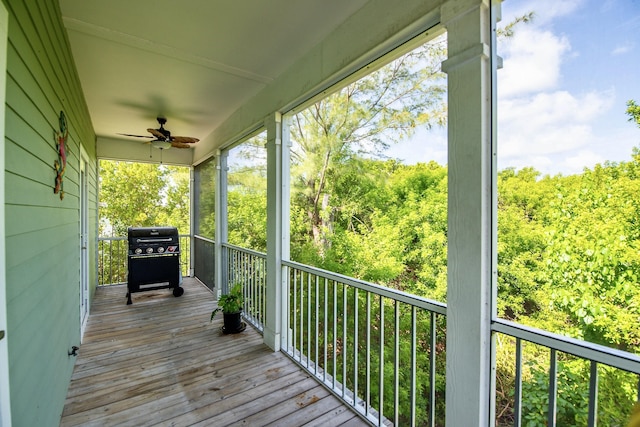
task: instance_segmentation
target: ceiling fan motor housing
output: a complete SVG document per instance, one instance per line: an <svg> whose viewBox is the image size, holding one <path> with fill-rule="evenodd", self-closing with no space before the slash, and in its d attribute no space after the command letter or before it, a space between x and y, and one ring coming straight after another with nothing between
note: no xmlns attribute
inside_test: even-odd
<svg viewBox="0 0 640 427"><path fill-rule="evenodd" d="M157 116L157 120L160 125L160 127L161 128L157 129L160 133L164 135L166 141L170 141L171 137L171 134L169 130L164 129L164 125L167 121L166 117L161 116Z"/></svg>

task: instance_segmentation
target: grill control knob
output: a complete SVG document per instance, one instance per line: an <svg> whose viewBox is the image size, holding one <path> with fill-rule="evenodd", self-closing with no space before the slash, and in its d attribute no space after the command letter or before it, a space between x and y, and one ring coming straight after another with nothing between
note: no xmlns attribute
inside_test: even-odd
<svg viewBox="0 0 640 427"><path fill-rule="evenodd" d="M158 247L158 250L156 250L160 253L163 253L165 251L164 247Z"/></svg>
<svg viewBox="0 0 640 427"><path fill-rule="evenodd" d="M136 248L135 251L136 254L140 254L142 253L142 249L140 248Z"/></svg>
<svg viewBox="0 0 640 427"><path fill-rule="evenodd" d="M147 253L149 254L153 253L153 249L152 247L148 247L146 250Z"/></svg>

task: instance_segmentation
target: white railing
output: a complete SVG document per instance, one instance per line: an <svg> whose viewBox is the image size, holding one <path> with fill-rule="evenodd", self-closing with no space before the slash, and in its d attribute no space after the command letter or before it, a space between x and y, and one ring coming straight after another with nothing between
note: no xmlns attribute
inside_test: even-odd
<svg viewBox="0 0 640 427"><path fill-rule="evenodd" d="M127 283L128 241L127 237L98 237L97 263L98 273L98 286L118 284L123 284ZM181 272L183 277L189 276L190 272L190 257L191 235L180 235L180 260Z"/></svg>
<svg viewBox="0 0 640 427"><path fill-rule="evenodd" d="M253 325L258 331L262 332L264 328L266 305L266 254L228 244L222 244L223 255L223 264L222 293L228 292L228 287L238 283L243 285L244 303L242 315L244 319Z"/></svg>
<svg viewBox="0 0 640 427"><path fill-rule="evenodd" d="M640 399L638 376L640 372L640 357L634 354L548 332L504 320L496 320L491 328L500 337L507 337L509 340L500 340L500 347L514 357L513 372L513 398L508 409L513 426L534 425L558 426L563 425L584 425L595 427L601 419L601 425L627 425L627 418L635 401ZM613 378L615 387L602 387L601 378ZM608 410L598 408L603 402L607 402ZM498 414L505 413L504 408L497 407ZM523 385L528 385L527 390L523 390Z"/></svg>
<svg viewBox="0 0 640 427"><path fill-rule="evenodd" d="M291 358L374 425L436 425L436 421L444 419L444 372L445 318L446 308L444 304L294 262L283 262L289 285L288 310L289 332L284 349Z"/></svg>

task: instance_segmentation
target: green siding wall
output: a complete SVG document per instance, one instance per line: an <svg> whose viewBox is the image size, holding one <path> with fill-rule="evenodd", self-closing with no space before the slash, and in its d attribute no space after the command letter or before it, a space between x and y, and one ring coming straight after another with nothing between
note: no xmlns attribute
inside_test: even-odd
<svg viewBox="0 0 640 427"><path fill-rule="evenodd" d="M80 261L79 233L80 229L80 144L89 155L89 231L90 239L89 280L92 294L96 283L95 262L97 211L97 165L95 150L95 137L77 75L57 2L50 0L3 0L9 12L9 41L7 49L7 75L5 153L5 190L7 267L7 321L12 419L14 426L58 426L75 359L66 355L71 346L80 344L80 315L79 311ZM53 162L57 159L54 131L58 130L58 115L62 109L65 113L69 130L67 166L64 181L65 200L53 193L54 177Z"/></svg>

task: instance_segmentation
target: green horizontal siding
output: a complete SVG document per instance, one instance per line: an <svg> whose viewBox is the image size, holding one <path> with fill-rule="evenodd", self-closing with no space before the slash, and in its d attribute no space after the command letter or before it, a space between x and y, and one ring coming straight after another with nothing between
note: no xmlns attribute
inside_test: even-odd
<svg viewBox="0 0 640 427"><path fill-rule="evenodd" d="M96 282L95 259L97 216L97 162L95 156L95 137L63 25L57 1L37 1L3 0L9 12L9 42L7 48L7 75L5 149L5 206L7 289L7 319L12 420L14 426L58 426L75 359L67 354L71 346L80 344L79 303L80 271L79 223L80 219L80 145L84 147L89 157L87 175L89 182L89 242L91 255L89 261L90 289ZM65 200L52 192L56 176L52 165L57 158L54 135L58 128L58 116L61 110L65 112L69 129L67 165L64 180Z"/></svg>

